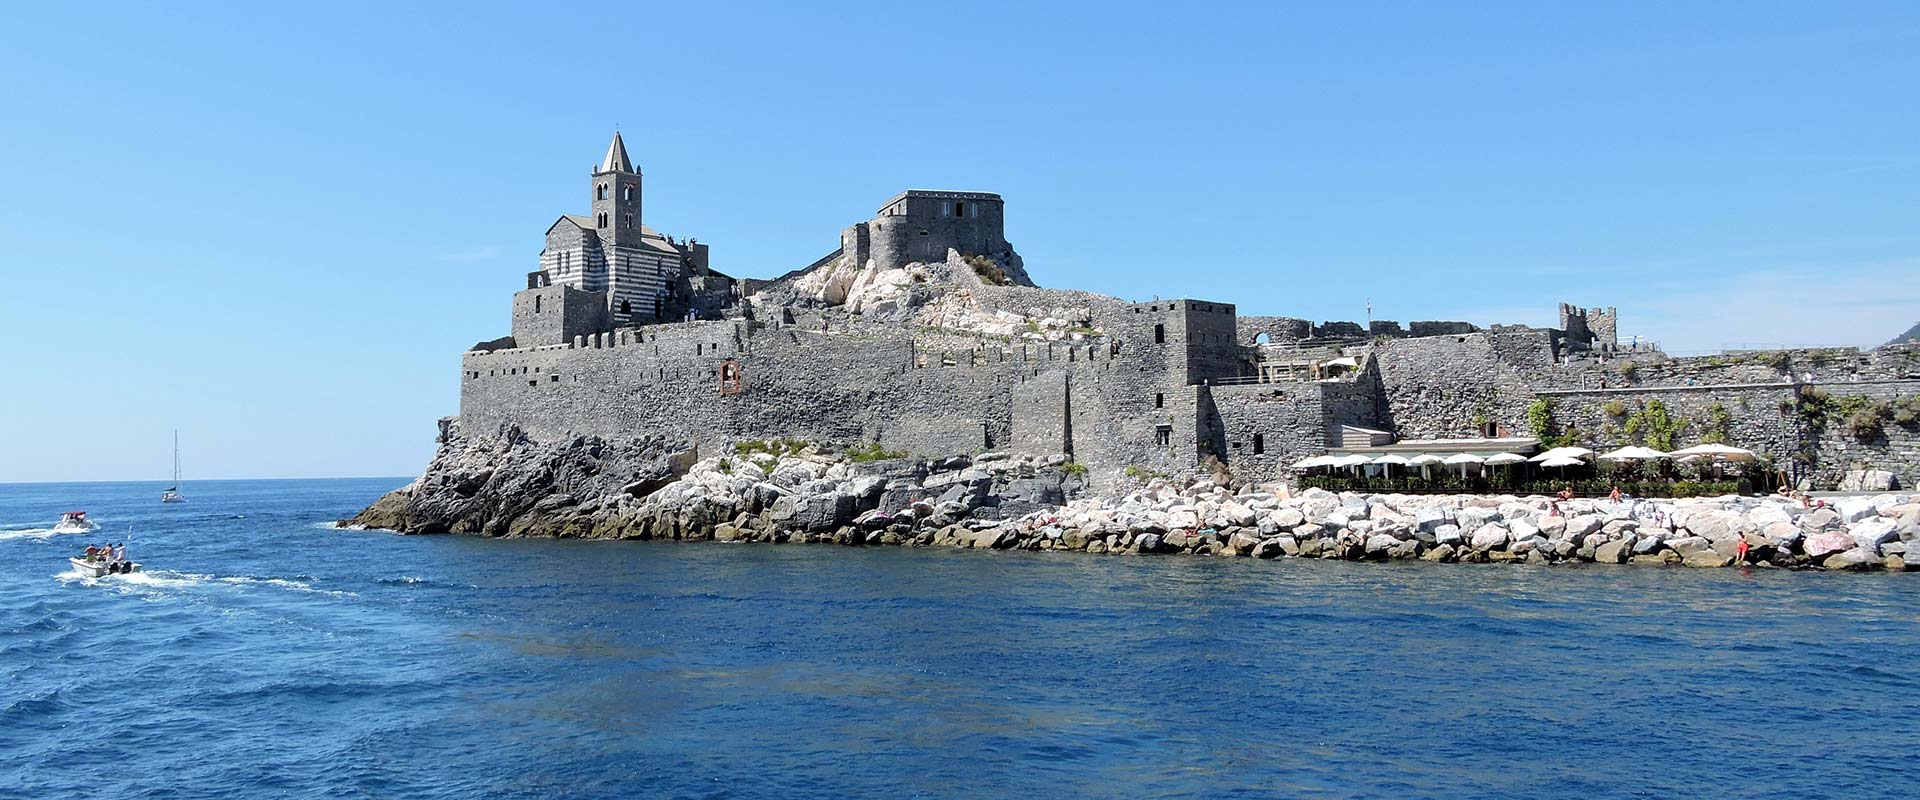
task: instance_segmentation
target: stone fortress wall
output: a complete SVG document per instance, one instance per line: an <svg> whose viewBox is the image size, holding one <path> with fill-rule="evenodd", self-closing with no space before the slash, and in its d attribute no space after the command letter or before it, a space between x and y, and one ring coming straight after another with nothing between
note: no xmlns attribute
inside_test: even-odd
<svg viewBox="0 0 1920 800"><path fill-rule="evenodd" d="M1855 436L1831 420L1812 419L1796 401L1810 384L1834 396L1899 401L1920 395L1920 348L1777 351L1672 359L1652 345L1621 346L1615 310L1560 305L1559 329L1424 321L1322 322L1275 316L1240 316L1232 304L1192 298L1131 303L1103 295L1035 287L1004 235L1004 200L990 193L910 190L887 201L873 219L843 229L837 251L780 279L744 282L733 296L716 290L691 322L620 325L603 293L547 281L537 272L513 299L512 337L479 345L462 358L461 418L467 431L516 428L538 441L590 435L618 441L668 431L687 436L709 455L744 439L796 438L841 443L868 442L929 457L1000 450L1067 455L1084 466L1095 490L1125 488L1128 474L1193 472L1217 460L1239 477L1262 479L1286 475L1292 462L1339 444L1342 425L1381 430L1409 439L1536 435L1531 408L1547 400L1551 436L1573 431L1595 450L1641 442L1624 431L1623 417L1657 400L1688 422L1675 446L1695 443L1710 432L1763 453L1819 485L1862 466L1893 470L1906 486L1920 480L1920 439L1912 424L1889 422L1872 436ZM848 294L885 279L900 281L897 294L857 312ZM694 287L707 272L703 245L683 284ZM969 266L984 258L1005 271L1000 281ZM838 282L808 280L839 269Z"/></svg>

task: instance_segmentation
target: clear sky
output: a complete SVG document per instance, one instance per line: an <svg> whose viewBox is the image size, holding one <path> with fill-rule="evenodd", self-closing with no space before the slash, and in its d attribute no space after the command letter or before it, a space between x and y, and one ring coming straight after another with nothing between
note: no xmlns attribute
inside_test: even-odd
<svg viewBox="0 0 1920 800"><path fill-rule="evenodd" d="M173 428L179 428L188 478L417 474L431 453L436 418L456 411L459 352L507 332L509 305L555 216L588 209L587 175L617 124L647 179L647 222L666 233L711 243L717 270L763 278L806 264L837 246L837 232L904 187L997 191L1008 201L1008 233L1037 282L1135 298L1190 296L1236 302L1243 312L1358 321L1371 297L1375 318L1552 324L1557 301L1619 307L1623 330L1685 353L1764 344L1879 344L1920 317L1920 3L1276 3L860 3L836 7L807 3L576 4L515 9L477 4L11 4L0 27L0 300L9 386L0 396L0 481L165 478Z"/></svg>

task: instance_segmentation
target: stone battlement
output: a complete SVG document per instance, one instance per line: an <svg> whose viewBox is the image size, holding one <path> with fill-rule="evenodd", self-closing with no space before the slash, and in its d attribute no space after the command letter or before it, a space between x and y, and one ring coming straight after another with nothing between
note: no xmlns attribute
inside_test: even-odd
<svg viewBox="0 0 1920 800"><path fill-rule="evenodd" d="M1617 311L1559 304L1559 328L1423 321L1320 322L1281 316L1240 315L1236 304L1188 297L1140 302L1035 286L1005 236L1005 199L993 193L909 190L889 198L872 218L844 228L833 252L777 279L739 282L710 268L707 246L666 237L640 225L639 176L617 141L593 176L594 216L564 216L549 229L539 268L512 298L511 336L482 344L462 356L461 420L472 431L512 427L539 441L681 438L705 450L745 439L797 438L840 443L867 442L928 457L1008 449L1039 455L1063 453L1086 467L1093 486L1120 486L1129 474L1178 474L1213 464L1248 479L1289 475L1292 463L1340 444L1342 428L1385 431L1388 438L1553 437L1600 449L1645 441L1624 419L1659 399L1679 425L1677 447L1711 437L1754 449L1815 485L1864 464L1920 481L1913 417L1891 414L1914 396L1920 348L1885 348L1871 352L1769 351L1674 359L1648 344L1620 346ZM1816 420L1794 400L1808 383L1852 400ZM1887 421L1855 435L1838 419L1886 403Z"/></svg>

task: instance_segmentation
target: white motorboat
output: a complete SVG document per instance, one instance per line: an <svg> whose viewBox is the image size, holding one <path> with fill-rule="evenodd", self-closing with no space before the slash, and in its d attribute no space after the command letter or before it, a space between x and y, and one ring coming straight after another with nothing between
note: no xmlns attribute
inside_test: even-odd
<svg viewBox="0 0 1920 800"><path fill-rule="evenodd" d="M142 566L133 561L112 562L96 558L90 559L83 557L71 557L69 560L75 571L84 575L97 578L113 574L128 574L142 572Z"/></svg>
<svg viewBox="0 0 1920 800"><path fill-rule="evenodd" d="M163 503L183 503L188 501L179 491L180 481L180 467L177 429L174 434L173 463L172 485L163 491L159 501Z"/></svg>
<svg viewBox="0 0 1920 800"><path fill-rule="evenodd" d="M85 511L70 511L63 513L58 523L51 529L52 533L60 534L73 533L89 533L98 530L98 525L88 518Z"/></svg>

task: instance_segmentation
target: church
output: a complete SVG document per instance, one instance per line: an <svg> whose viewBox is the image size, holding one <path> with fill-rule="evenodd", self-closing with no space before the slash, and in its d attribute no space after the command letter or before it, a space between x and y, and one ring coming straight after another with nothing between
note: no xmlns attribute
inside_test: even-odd
<svg viewBox="0 0 1920 800"><path fill-rule="evenodd" d="M643 177L630 159L620 134L616 131L604 156L591 173L591 213L587 216L563 214L547 229L537 271L528 274L527 289L558 286L601 295L577 299L583 303L599 305L587 315L604 320L604 327L623 327L709 315L731 302L734 279L709 269L709 246L692 239L678 240L644 224ZM569 300L570 308L582 304Z"/></svg>

